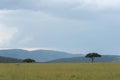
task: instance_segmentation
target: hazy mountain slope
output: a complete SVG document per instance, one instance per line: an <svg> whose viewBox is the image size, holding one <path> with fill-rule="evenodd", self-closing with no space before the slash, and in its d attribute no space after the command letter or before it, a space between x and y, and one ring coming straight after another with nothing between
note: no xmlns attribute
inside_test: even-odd
<svg viewBox="0 0 120 80"><path fill-rule="evenodd" d="M18 49L11 49L9 50L0 50L0 56L10 57L19 59L23 59L26 58L27 55L28 57L29 51Z"/></svg>
<svg viewBox="0 0 120 80"><path fill-rule="evenodd" d="M30 58L35 59L35 60L40 62L44 62L56 59L65 58L71 58L72 57L83 56L79 54L71 54L64 52L57 51L47 50L42 50L30 51L18 49L12 49L10 50L0 50L0 56L10 57L20 59Z"/></svg>
<svg viewBox="0 0 120 80"><path fill-rule="evenodd" d="M58 59L50 61L48 62L90 62L91 60L91 59L83 57L74 57L72 58L68 58ZM104 55L100 58L95 58L95 62L120 62L120 56L112 55Z"/></svg>
<svg viewBox="0 0 120 80"><path fill-rule="evenodd" d="M22 61L23 60L13 58L5 57L0 56L0 63L21 63Z"/></svg>

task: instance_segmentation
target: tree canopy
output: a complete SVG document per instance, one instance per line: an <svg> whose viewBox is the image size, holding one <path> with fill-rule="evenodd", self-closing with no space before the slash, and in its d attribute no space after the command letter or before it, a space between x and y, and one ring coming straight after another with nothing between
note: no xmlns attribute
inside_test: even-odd
<svg viewBox="0 0 120 80"><path fill-rule="evenodd" d="M23 62L29 63L33 63L37 61L34 60L29 58L28 59L24 59Z"/></svg>
<svg viewBox="0 0 120 80"><path fill-rule="evenodd" d="M96 53L89 53L84 57L89 58L93 59L92 60L91 62L93 63L94 62L94 58L98 57L102 57L100 54Z"/></svg>

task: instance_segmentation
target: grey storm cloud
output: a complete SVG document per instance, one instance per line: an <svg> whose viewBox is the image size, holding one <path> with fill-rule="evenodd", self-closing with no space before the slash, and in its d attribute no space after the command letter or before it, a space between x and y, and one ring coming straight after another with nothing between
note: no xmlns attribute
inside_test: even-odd
<svg viewBox="0 0 120 80"><path fill-rule="evenodd" d="M60 8L65 9L65 8L70 9L68 8L73 9L94 9L98 8L96 9L100 8L98 9L114 8L119 7L120 1L118 0L113 0L115 1L111 0L101 0L103 1L99 0L94 0L96 1L92 0L1 0L0 3L0 8L3 9L32 9L36 10L46 8L51 8L55 9L56 7L60 9Z"/></svg>
<svg viewBox="0 0 120 80"><path fill-rule="evenodd" d="M7 48L18 48L35 47L39 48L46 47L65 48L63 49L68 48L68 49L79 48L88 49L92 50L99 51L99 49L107 49L118 48L119 44L120 38L118 38L119 34L119 29L120 22L119 24L120 19L119 10L119 5L120 1L118 0L95 0L97 1L91 0L1 0L0 3L0 47Z"/></svg>
<svg viewBox="0 0 120 80"><path fill-rule="evenodd" d="M30 9L33 8L35 5L39 0L38 1L37 0L35 1L34 0L2 0L0 1L0 7L1 9L27 9L27 8ZM36 2L37 1L37 2ZM35 3L34 3L35 2Z"/></svg>

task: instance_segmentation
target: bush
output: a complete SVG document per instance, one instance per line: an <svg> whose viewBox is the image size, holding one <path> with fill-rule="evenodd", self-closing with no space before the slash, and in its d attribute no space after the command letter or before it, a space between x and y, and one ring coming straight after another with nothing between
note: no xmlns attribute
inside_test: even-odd
<svg viewBox="0 0 120 80"><path fill-rule="evenodd" d="M37 62L35 60L31 59L27 58L29 59L24 59L23 62L30 63L32 63Z"/></svg>

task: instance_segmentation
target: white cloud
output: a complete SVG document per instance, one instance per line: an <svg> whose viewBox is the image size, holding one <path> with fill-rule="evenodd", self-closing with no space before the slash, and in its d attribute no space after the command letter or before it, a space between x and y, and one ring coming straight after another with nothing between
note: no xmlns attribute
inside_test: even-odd
<svg viewBox="0 0 120 80"><path fill-rule="evenodd" d="M0 10L0 45L1 47L6 46L7 47L10 43L12 40L14 36L18 31L17 27L16 26L14 27L10 25L3 21L6 19L9 20L9 18L5 16L14 12L14 10Z"/></svg>
<svg viewBox="0 0 120 80"><path fill-rule="evenodd" d="M30 51L37 50L56 50L56 51L60 49L52 48L46 48L48 47L42 48L43 47L39 48L34 48L36 47L32 48L33 47L29 48L20 48L22 49Z"/></svg>
<svg viewBox="0 0 120 80"><path fill-rule="evenodd" d="M4 25L0 24L0 46L7 45L8 45L13 38L15 34L17 31L17 29L13 27L8 27Z"/></svg>

